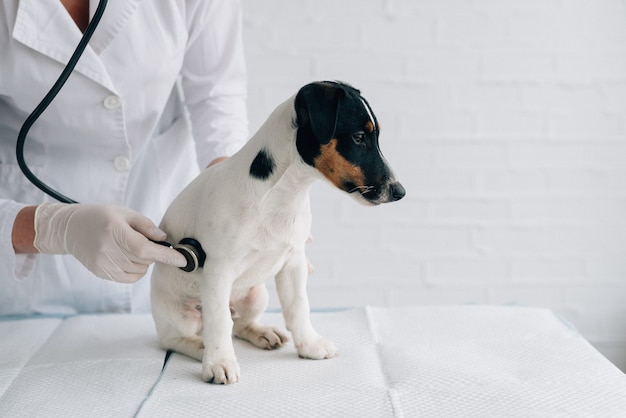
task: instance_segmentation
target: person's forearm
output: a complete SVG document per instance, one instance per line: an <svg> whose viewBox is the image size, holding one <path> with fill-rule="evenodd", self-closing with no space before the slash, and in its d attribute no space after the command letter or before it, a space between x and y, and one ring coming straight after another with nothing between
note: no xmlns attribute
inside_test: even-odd
<svg viewBox="0 0 626 418"><path fill-rule="evenodd" d="M17 254L36 253L38 252L34 245L35 234L34 221L35 213L37 206L28 206L20 210L14 222L12 233L12 239L13 247L16 253Z"/></svg>

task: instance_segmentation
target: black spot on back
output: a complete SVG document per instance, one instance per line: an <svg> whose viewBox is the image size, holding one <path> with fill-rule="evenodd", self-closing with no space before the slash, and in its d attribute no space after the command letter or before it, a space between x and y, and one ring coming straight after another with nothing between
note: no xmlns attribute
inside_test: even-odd
<svg viewBox="0 0 626 418"><path fill-rule="evenodd" d="M256 156L251 165L249 171L251 176L261 180L264 180L270 177L273 172L275 165L274 161L269 153L265 149L261 149Z"/></svg>

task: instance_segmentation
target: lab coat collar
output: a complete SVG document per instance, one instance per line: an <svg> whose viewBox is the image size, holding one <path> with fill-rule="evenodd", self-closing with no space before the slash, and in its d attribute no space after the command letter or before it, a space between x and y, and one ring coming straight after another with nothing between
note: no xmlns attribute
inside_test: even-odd
<svg viewBox="0 0 626 418"><path fill-rule="evenodd" d="M59 0L20 0L13 35L15 40L36 51L66 65L79 42L82 34ZM112 91L115 90L106 68L98 56L112 40L136 9L141 0L114 0L108 2L102 18L88 45L76 66L75 70ZM92 18L98 4L98 0L90 0L90 19Z"/></svg>
<svg viewBox="0 0 626 418"><path fill-rule="evenodd" d="M141 0L109 0L101 20L90 41L90 46L98 55L106 48L123 26L129 19L139 6ZM90 21L92 20L100 0L90 0Z"/></svg>

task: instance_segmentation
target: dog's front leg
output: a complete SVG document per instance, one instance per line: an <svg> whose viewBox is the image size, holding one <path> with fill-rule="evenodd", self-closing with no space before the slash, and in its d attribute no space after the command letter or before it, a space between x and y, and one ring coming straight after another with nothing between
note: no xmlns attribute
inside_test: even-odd
<svg viewBox="0 0 626 418"><path fill-rule="evenodd" d="M314 359L333 358L337 353L337 348L333 342L319 335L313 328L310 321L310 308L306 290L307 274L307 261L305 255L301 253L294 256L287 260L286 264L276 276L277 290L287 328L292 334L295 346L300 357Z"/></svg>
<svg viewBox="0 0 626 418"><path fill-rule="evenodd" d="M230 280L226 279L223 275L205 272L206 276L203 283L201 296L202 300L203 333L204 351L202 362L202 379L208 383L225 384L237 383L239 377L240 369L235 354L232 339L232 331L233 323L229 306L229 302L232 284Z"/></svg>

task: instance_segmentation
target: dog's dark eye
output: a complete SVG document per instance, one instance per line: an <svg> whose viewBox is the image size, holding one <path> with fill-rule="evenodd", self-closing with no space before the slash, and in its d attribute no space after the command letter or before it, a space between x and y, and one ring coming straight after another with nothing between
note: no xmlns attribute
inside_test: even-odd
<svg viewBox="0 0 626 418"><path fill-rule="evenodd" d="M359 132L352 134L352 138L355 143L355 144L360 145L364 144L365 140L365 133L363 132Z"/></svg>

